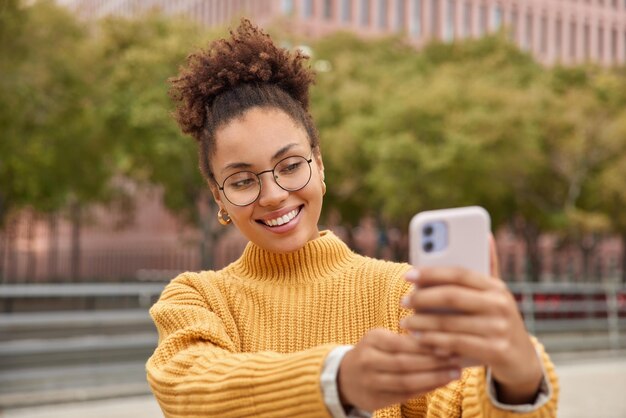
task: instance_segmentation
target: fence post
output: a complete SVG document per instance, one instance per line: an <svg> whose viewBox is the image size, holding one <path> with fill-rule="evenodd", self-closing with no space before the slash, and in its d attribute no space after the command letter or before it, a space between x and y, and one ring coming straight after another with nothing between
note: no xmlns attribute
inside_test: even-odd
<svg viewBox="0 0 626 418"><path fill-rule="evenodd" d="M620 349L620 340L619 317L617 295L617 283L607 283L605 286L607 310L607 317L609 333L609 340L611 349L616 350Z"/></svg>

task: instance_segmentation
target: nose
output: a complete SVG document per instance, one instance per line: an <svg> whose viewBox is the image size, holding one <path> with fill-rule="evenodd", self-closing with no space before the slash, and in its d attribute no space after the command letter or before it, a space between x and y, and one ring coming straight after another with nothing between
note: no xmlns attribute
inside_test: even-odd
<svg viewBox="0 0 626 418"><path fill-rule="evenodd" d="M290 193L282 188L277 184L272 172L265 172L265 178L260 178L261 184L261 189L259 199L259 204L262 206L276 206L286 199Z"/></svg>

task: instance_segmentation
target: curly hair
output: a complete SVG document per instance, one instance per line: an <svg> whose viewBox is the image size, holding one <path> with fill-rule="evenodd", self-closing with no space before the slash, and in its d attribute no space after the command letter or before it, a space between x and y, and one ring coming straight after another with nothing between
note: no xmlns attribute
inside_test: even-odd
<svg viewBox="0 0 626 418"><path fill-rule="evenodd" d="M277 47L269 36L246 19L242 19L238 28L230 33L230 39L219 39L210 43L208 49L191 54L187 59L187 66L180 69L178 76L170 79L170 95L176 105L174 115L182 131L198 140L200 169L207 180L214 180L209 161L215 149L215 132L234 118L240 117L248 110L254 107L268 107L282 110L305 129L313 149L319 145L318 134L308 109L309 101L309 87L314 81L314 73L305 63L308 58L299 52L292 53L285 49Z"/></svg>

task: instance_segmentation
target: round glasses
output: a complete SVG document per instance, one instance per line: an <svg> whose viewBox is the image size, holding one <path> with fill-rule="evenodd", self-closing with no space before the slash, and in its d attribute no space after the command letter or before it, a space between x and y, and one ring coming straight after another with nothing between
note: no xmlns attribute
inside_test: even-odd
<svg viewBox="0 0 626 418"><path fill-rule="evenodd" d="M229 175L219 187L228 201L234 205L239 206L246 206L256 201L260 195L262 187L260 176L265 173L272 173L272 176L279 187L286 191L292 192L304 188L310 180L312 174L310 165L312 158L307 159L301 156L291 156L281 160L270 170L266 170L256 173L249 171L242 171Z"/></svg>

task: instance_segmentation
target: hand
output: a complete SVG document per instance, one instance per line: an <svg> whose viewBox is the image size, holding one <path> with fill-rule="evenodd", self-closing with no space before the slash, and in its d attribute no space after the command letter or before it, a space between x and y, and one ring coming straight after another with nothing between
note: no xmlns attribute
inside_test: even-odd
<svg viewBox="0 0 626 418"><path fill-rule="evenodd" d="M338 375L338 388L343 406L353 406L366 411L371 411L402 402L446 384L460 377L459 359L453 356L435 356L425 353L415 339L406 335L399 335L384 329L375 329L368 332L354 348L345 354L340 365Z"/></svg>
<svg viewBox="0 0 626 418"><path fill-rule="evenodd" d="M401 327L409 330L422 345L430 347L437 355L454 355L490 366L499 390L499 399L510 404L532 402L541 381L542 370L533 345L528 335L514 299L504 283L499 278L487 277L462 268L425 268L407 273L407 279L415 284L416 289L405 298L402 305L414 310L415 314L401 320ZM497 259L493 244L491 259ZM497 265L492 264L492 274L497 272Z"/></svg>

